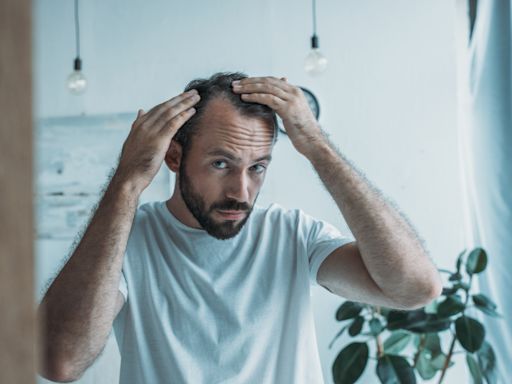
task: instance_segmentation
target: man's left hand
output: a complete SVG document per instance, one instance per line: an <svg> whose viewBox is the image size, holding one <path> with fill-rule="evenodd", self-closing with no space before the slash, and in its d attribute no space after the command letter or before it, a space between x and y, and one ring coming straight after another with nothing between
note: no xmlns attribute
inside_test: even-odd
<svg viewBox="0 0 512 384"><path fill-rule="evenodd" d="M302 90L299 87L289 84L285 78L267 77L252 77L232 82L234 92L241 95L243 101L263 104L269 106L279 115L283 122L285 130L296 149L302 154L307 156L308 152L313 149L314 145L324 139L321 129L310 108Z"/></svg>

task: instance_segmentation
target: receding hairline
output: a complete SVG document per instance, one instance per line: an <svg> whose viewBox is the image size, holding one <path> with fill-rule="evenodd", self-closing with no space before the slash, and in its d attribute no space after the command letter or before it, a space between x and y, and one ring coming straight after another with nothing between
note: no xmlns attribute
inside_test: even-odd
<svg viewBox="0 0 512 384"><path fill-rule="evenodd" d="M206 155L212 157L221 156L237 162L241 162L243 160L230 152L230 151L220 147L214 147L208 151ZM253 161L251 162L271 161L272 157L271 153L268 154L251 160Z"/></svg>
<svg viewBox="0 0 512 384"><path fill-rule="evenodd" d="M202 130L197 128L203 123L203 119L208 117L208 112L211 107L211 103L214 102L223 101L227 104L240 116L244 118L249 119L256 120L262 123L271 133L268 135L272 137L272 143L276 142L276 137L278 133L274 124L269 121L263 117L259 116L255 116L245 112L243 109L239 108L234 104L231 101L228 96L224 95L224 92L216 95L209 100L203 107L203 109L194 124L196 128L195 135L200 135Z"/></svg>

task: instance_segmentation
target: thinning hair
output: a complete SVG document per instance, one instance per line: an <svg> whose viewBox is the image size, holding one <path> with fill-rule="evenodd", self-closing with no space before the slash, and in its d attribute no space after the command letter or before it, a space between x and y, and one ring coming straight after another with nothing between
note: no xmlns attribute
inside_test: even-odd
<svg viewBox="0 0 512 384"><path fill-rule="evenodd" d="M178 131L175 135L174 140L182 146L182 155L185 156L190 147L192 138L198 131L200 121L203 116L205 108L212 99L221 98L228 101L239 113L245 117L250 117L260 119L274 129L273 145L277 141L278 129L276 114L270 107L262 104L243 101L239 94L235 94L232 89L232 81L239 80L249 77L244 73L240 72L219 72L214 74L209 78L202 78L194 79L186 85L185 92L193 89L197 90L201 98L195 106L196 112Z"/></svg>

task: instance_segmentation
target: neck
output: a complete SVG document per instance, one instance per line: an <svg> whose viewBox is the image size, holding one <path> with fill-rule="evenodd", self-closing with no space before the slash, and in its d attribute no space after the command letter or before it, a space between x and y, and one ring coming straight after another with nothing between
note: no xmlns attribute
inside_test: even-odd
<svg viewBox="0 0 512 384"><path fill-rule="evenodd" d="M178 182L176 180L174 191L172 197L168 200L166 202L167 209L182 223L187 226L198 229L203 229L189 210L184 201L178 186Z"/></svg>

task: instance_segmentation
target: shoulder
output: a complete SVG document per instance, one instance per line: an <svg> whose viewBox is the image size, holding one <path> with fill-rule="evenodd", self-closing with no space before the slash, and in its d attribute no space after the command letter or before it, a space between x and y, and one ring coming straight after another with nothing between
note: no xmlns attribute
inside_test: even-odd
<svg viewBox="0 0 512 384"><path fill-rule="evenodd" d="M300 215L302 211L299 209L289 209L277 203L270 203L267 207L255 206L254 211L256 217L259 217L266 221L272 221L273 223L284 222L296 222Z"/></svg>
<svg viewBox="0 0 512 384"><path fill-rule="evenodd" d="M281 230L285 229L302 232L308 232L310 228L320 221L306 213L302 209L296 208L287 208L280 204L276 203L271 203L267 207L255 206L254 210L256 221L261 225L271 225L276 230L280 229Z"/></svg>
<svg viewBox="0 0 512 384"><path fill-rule="evenodd" d="M158 201L149 201L151 202L146 202L138 206L136 211L135 216L138 219L142 219L156 216L158 213L160 206L162 202Z"/></svg>
<svg viewBox="0 0 512 384"><path fill-rule="evenodd" d="M152 226L156 223L163 223L163 220L161 212L160 207L161 202L157 201L150 201L139 205L136 210L133 221L132 228L142 228L149 225Z"/></svg>

